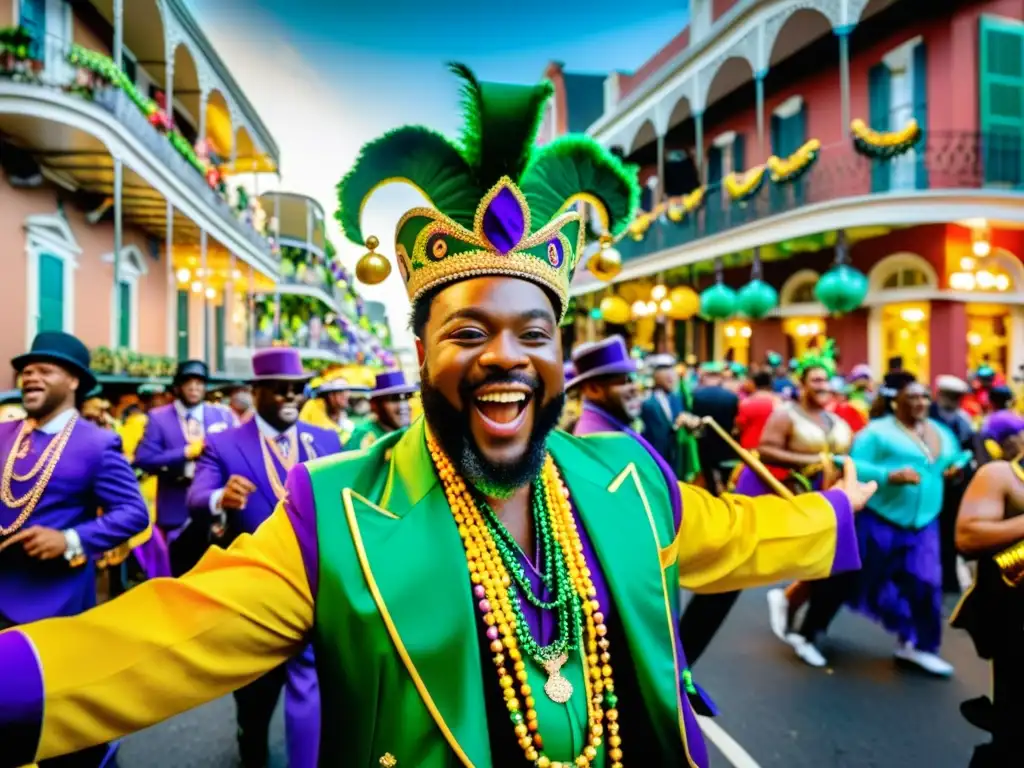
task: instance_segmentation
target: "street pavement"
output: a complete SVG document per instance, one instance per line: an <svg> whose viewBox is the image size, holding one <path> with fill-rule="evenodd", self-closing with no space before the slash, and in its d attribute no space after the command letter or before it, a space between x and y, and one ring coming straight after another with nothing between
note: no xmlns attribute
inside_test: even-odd
<svg viewBox="0 0 1024 768"><path fill-rule="evenodd" d="M984 734L972 728L959 716L959 702L988 691L988 668L974 656L969 639L960 632L948 631L942 654L957 667L953 680L938 680L896 666L892 658L893 638L864 619L845 611L835 621L828 644L822 647L832 666L821 671L805 666L768 630L765 590L744 592L718 636L694 670L695 679L712 695L721 710L714 734L720 745L731 740L738 748L709 746L715 768L966 768L973 745L983 740ZM120 768L230 768L237 765L232 701L229 696L126 739L120 754ZM272 727L272 768L286 768L280 706Z"/></svg>

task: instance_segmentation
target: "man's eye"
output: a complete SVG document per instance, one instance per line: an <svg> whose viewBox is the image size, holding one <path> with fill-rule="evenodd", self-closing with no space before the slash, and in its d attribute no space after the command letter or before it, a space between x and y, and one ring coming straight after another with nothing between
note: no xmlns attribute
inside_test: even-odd
<svg viewBox="0 0 1024 768"><path fill-rule="evenodd" d="M475 328L463 328L455 331L451 334L451 338L458 341L476 341L485 338L484 332Z"/></svg>
<svg viewBox="0 0 1024 768"><path fill-rule="evenodd" d="M529 330L522 334L522 339L529 341L543 341L550 338L549 334L545 331L539 330Z"/></svg>

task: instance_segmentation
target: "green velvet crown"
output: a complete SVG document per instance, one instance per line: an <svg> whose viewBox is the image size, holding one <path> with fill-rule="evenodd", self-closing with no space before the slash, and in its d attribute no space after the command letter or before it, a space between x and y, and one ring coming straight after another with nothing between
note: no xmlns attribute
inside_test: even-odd
<svg viewBox="0 0 1024 768"><path fill-rule="evenodd" d="M801 377L808 369L819 368L825 370L829 377L835 376L837 370L835 341L827 338L822 348L813 347L804 352L797 360L797 372Z"/></svg>
<svg viewBox="0 0 1024 768"><path fill-rule="evenodd" d="M347 238L359 244L366 240L360 226L361 214L370 196L386 183L403 182L419 190L431 204L405 212L396 228L395 251L398 267L412 301L437 286L468 277L486 275L509 275L531 280L557 295L563 316L568 304L569 284L584 246L585 232L579 213L572 208L581 201L591 204L612 236L620 233L633 218L641 195L636 172L587 136L567 135L541 147L534 146L537 132L553 87L547 82L534 86L482 83L464 65L454 64L450 69L463 80L464 128L457 143L427 128L406 125L365 145L354 166L338 185L340 207L337 217Z"/></svg>

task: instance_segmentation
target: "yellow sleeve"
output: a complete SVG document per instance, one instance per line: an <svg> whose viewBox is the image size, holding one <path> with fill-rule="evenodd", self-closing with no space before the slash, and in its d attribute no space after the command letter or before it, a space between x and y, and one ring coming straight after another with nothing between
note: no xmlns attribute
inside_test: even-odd
<svg viewBox="0 0 1024 768"><path fill-rule="evenodd" d="M107 742L149 726L246 685L300 651L313 621L314 607L297 538L285 508L281 505L254 535L241 536L227 551L212 547L193 571L179 579L154 579L105 604L76 617L47 620L0 633L0 648L14 648L26 638L36 658L42 685L37 761ZM0 692L0 706L7 694ZM0 659L0 675L6 670Z"/></svg>
<svg viewBox="0 0 1024 768"><path fill-rule="evenodd" d="M747 497L726 494L718 498L697 487L680 483L682 514L677 540L681 587L697 592L710 593L733 591L790 579L819 579L836 572L858 569L860 565L852 511L847 497L839 491L801 495L790 501L775 496Z"/></svg>

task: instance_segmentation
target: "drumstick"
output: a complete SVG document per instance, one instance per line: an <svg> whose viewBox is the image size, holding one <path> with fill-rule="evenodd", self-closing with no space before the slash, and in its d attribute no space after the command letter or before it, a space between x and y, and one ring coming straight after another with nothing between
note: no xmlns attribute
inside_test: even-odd
<svg viewBox="0 0 1024 768"><path fill-rule="evenodd" d="M794 499L795 495L778 480L759 459L745 449L722 427L711 416L704 416L701 420L702 424L710 426L729 447L736 453L746 466L754 472L776 495L788 500Z"/></svg>

